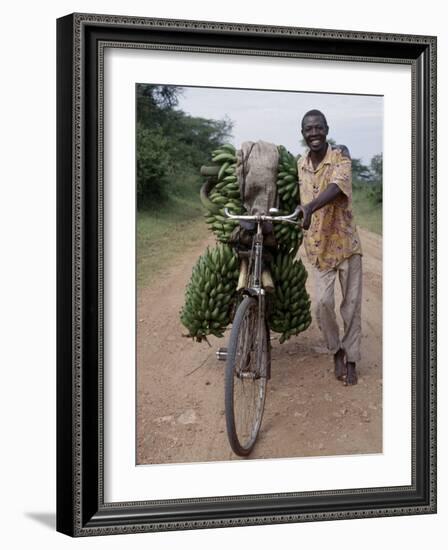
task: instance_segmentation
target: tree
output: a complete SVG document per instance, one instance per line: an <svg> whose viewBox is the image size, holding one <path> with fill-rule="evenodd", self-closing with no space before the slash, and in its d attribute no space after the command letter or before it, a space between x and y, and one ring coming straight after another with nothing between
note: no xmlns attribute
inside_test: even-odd
<svg viewBox="0 0 448 550"><path fill-rule="evenodd" d="M148 206L155 201L160 202L160 200L166 198L171 179L173 173L171 160L168 150L168 145L162 129L157 127L149 129L138 123L137 128L136 142L137 144L136 152L137 168L137 208Z"/></svg>
<svg viewBox="0 0 448 550"><path fill-rule="evenodd" d="M370 172L369 167L363 164L360 159L352 159L352 180L353 186L358 188L363 186L369 181L370 177Z"/></svg>
<svg viewBox="0 0 448 550"><path fill-rule="evenodd" d="M145 127L163 124L166 114L177 106L179 101L178 97L181 93L181 88L174 86L165 86L146 84L138 84L136 89L137 109L137 121Z"/></svg>
<svg viewBox="0 0 448 550"><path fill-rule="evenodd" d="M371 179L369 189L369 195L372 201L376 204L382 203L382 194L383 186L382 182L383 176L383 157L382 153L373 156L370 163L370 167Z"/></svg>
<svg viewBox="0 0 448 550"><path fill-rule="evenodd" d="M379 183L382 182L383 168L383 156L381 152L380 154L374 155L371 160L370 165L370 170L372 174L375 181Z"/></svg>
<svg viewBox="0 0 448 550"><path fill-rule="evenodd" d="M221 144L229 139L231 135L232 124L230 120L226 119L222 120L212 120L199 117L193 117L180 111L172 111L165 130L170 137L170 146L175 167L176 172L181 173L187 171L198 173L201 165L209 161L211 151L217 148Z"/></svg>
<svg viewBox="0 0 448 550"><path fill-rule="evenodd" d="M211 151L227 140L231 136L232 123L229 119L213 120L191 116L177 109L182 88L171 86L162 86L140 83L137 87L137 125L136 138L137 160L137 207L141 208L167 199L170 194L177 193L184 181L193 179L191 175L198 176L200 167L209 160Z"/></svg>

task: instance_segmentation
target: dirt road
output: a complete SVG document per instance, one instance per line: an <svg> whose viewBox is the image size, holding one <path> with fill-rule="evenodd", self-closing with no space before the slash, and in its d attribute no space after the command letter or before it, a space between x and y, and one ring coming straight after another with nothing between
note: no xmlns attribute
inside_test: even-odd
<svg viewBox="0 0 448 550"><path fill-rule="evenodd" d="M272 377L269 383L263 422L258 442L250 458L271 458L332 455L382 452L382 240L380 236L360 229L364 254L363 271L363 322L362 361L358 364L359 382L357 386L345 387L334 378L332 358L326 354L316 322L305 332L280 345L277 338L272 343ZM227 339L210 338L211 348L204 342L199 344L181 336L186 331L179 322L179 311L183 304L185 287L189 280L192 268L207 244L214 244L210 238L191 249L164 273L155 286L139 291L137 321L137 460L138 464L197 462L240 459L232 453L227 440L224 410L224 363L215 359L216 348L227 345ZM312 276L309 276L307 287L312 299L314 292ZM307 267L304 251L302 246L301 255Z"/></svg>

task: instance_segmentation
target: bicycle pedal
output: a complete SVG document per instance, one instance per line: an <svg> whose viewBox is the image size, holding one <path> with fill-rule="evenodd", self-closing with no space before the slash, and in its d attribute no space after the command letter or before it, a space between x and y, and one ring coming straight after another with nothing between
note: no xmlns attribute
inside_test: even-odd
<svg viewBox="0 0 448 550"><path fill-rule="evenodd" d="M219 361L226 361L227 359L227 348L219 348L216 352L216 356Z"/></svg>

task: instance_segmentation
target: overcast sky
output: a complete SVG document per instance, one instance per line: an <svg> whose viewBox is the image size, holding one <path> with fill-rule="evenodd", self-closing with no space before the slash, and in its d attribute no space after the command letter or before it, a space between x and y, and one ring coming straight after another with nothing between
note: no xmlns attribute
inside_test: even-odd
<svg viewBox="0 0 448 550"><path fill-rule="evenodd" d="M260 139L280 145L284 145L291 153L296 154L302 151L300 128L300 121L305 112L314 108L321 110L326 116L330 128L329 137L349 148L352 158L360 158L364 164L368 164L372 156L382 152L383 144L383 97L369 96L294 92L188 87L184 87L180 96L178 108L193 116L216 119L222 119L227 116L233 123L233 137L231 141L238 149L243 141L256 141Z"/></svg>

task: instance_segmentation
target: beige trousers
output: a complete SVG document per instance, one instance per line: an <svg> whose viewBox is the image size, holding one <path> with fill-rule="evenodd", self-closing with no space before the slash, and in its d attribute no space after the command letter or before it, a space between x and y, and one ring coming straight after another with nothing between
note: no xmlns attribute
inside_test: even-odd
<svg viewBox="0 0 448 550"><path fill-rule="evenodd" d="M345 350L347 361L354 362L360 360L361 328L362 273L362 258L360 254L355 254L341 262L336 268L322 271L314 268L316 287L316 316L319 327L323 334L329 352L334 354L340 348ZM341 287L342 297L340 309L344 327L342 339L340 337L340 332L336 318L335 309L335 281L338 274Z"/></svg>

